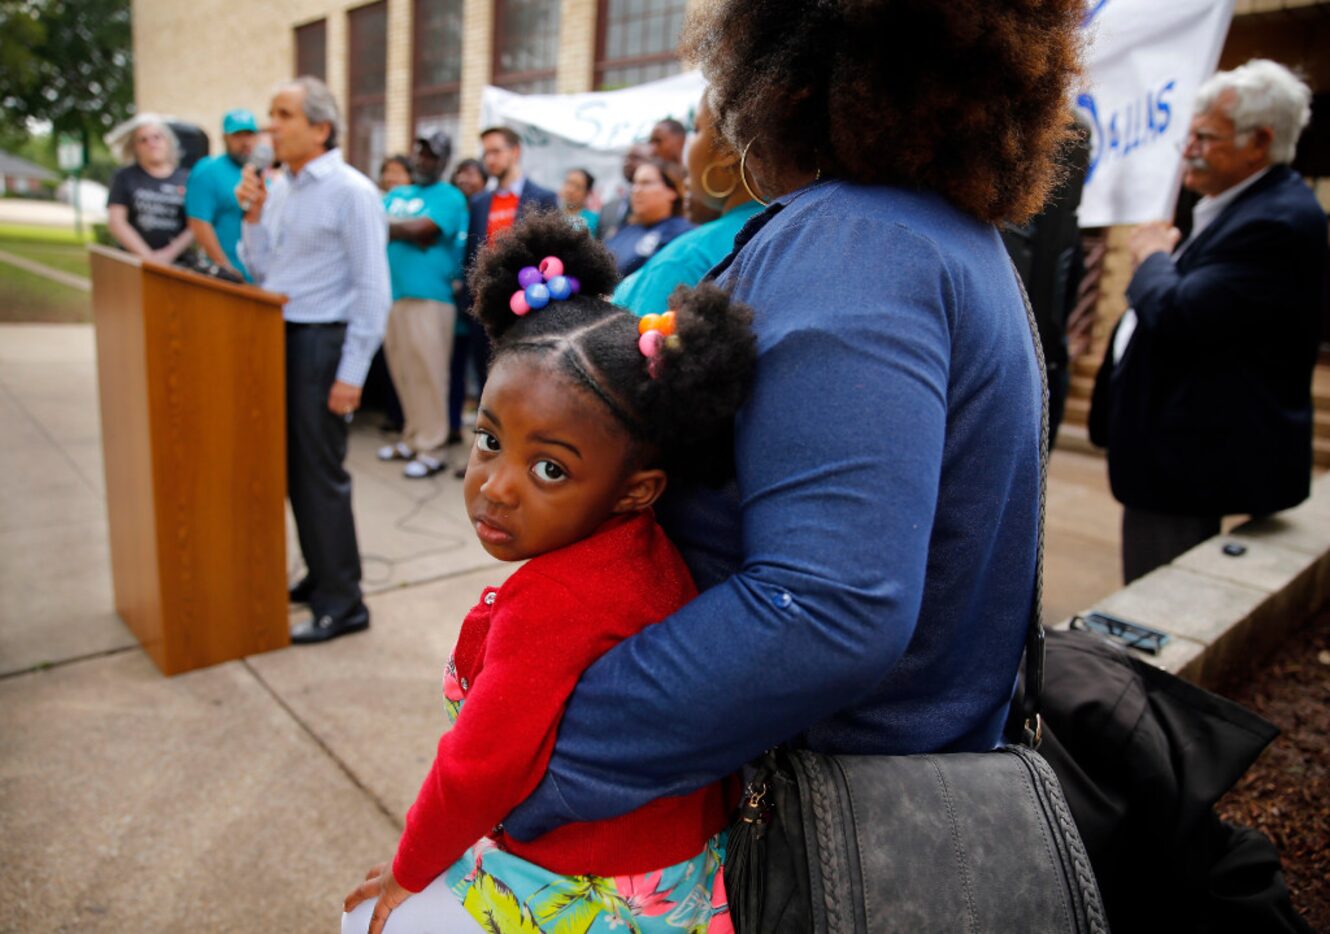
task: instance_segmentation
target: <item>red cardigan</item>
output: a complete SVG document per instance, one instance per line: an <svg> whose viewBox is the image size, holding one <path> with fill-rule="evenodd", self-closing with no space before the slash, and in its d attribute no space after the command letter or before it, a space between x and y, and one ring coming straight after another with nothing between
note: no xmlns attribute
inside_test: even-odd
<svg viewBox="0 0 1330 934"><path fill-rule="evenodd" d="M612 519L586 540L530 560L497 589L488 587L465 619L453 658L465 698L463 714L439 742L436 759L407 818L392 869L398 882L411 891L420 891L483 836L489 835L501 848L559 874L612 876L642 873L673 865L701 852L707 840L726 825L734 789L717 782L685 796L663 798L612 820L568 824L525 844L505 836L498 823L537 786L547 767L564 707L583 670L615 644L669 615L697 593L681 557L649 511ZM626 729L631 727L631 711L625 711Z"/></svg>

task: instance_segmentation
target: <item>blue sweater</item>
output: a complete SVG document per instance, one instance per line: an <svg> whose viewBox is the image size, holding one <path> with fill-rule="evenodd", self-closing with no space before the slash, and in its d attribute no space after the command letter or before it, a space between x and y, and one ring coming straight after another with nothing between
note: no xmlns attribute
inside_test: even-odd
<svg viewBox="0 0 1330 934"><path fill-rule="evenodd" d="M1011 266L995 229L966 216L937 195L832 181L797 191L744 227L717 280L754 309L759 358L753 393L736 422L737 479L727 490L677 490L659 511L704 592L668 619L615 647L586 672L566 708L555 754L538 789L504 824L520 840L568 822L619 815L657 796L682 794L732 771L764 749L787 739L827 752L896 754L987 749L999 744L1033 598L1038 509L1040 384L1029 326Z"/></svg>

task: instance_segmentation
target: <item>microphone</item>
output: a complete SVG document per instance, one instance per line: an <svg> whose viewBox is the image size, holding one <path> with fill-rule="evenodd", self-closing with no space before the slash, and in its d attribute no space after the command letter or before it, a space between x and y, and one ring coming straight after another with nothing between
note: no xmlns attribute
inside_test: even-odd
<svg viewBox="0 0 1330 934"><path fill-rule="evenodd" d="M262 173L272 166L275 160L275 154L271 144L261 142L256 144L246 164L254 167L262 184ZM241 201L240 206L243 213L248 213L251 207L250 201Z"/></svg>

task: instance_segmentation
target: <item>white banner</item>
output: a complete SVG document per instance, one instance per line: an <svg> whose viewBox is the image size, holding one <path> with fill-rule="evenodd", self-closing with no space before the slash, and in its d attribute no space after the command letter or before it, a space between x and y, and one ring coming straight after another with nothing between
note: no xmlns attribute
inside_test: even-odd
<svg viewBox="0 0 1330 934"><path fill-rule="evenodd" d="M605 199L627 190L621 174L624 154L632 143L646 141L653 126L661 119L674 118L691 130L705 84L700 72L691 72L620 90L566 95L521 95L488 85L483 91L480 128L501 125L513 128L523 138L523 173L539 184L558 191L564 174L571 168L584 168L596 178L596 191Z"/></svg>
<svg viewBox="0 0 1330 934"><path fill-rule="evenodd" d="M1085 17L1087 88L1078 96L1077 107L1093 127L1090 171L1082 196L1078 218L1081 227L1094 227L1172 218L1181 176L1181 153L1193 113L1195 96L1200 84L1214 73L1232 15L1235 0L1093 0Z"/></svg>

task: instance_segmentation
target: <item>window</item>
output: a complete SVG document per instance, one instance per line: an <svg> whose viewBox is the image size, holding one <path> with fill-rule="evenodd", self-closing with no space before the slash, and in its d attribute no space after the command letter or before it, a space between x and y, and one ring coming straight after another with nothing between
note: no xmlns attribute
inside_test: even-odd
<svg viewBox="0 0 1330 934"><path fill-rule="evenodd" d="M414 0L414 30L412 112L413 133L416 137L441 129L450 133L456 150L459 144L460 116L461 45L463 22L463 0Z"/></svg>
<svg viewBox="0 0 1330 934"><path fill-rule="evenodd" d="M559 40L559 3L555 0L495 0L495 17L493 83L508 90L524 93L551 93L555 91Z"/></svg>
<svg viewBox="0 0 1330 934"><path fill-rule="evenodd" d="M597 56L595 82L598 89L605 90L634 85L679 73L681 69L676 53L685 14L686 0L599 0Z"/></svg>
<svg viewBox="0 0 1330 934"><path fill-rule="evenodd" d="M386 0L352 10L348 13L350 66L346 152L350 163L372 177L386 154L386 124L385 120L387 9Z"/></svg>
<svg viewBox="0 0 1330 934"><path fill-rule="evenodd" d="M326 81L326 19L315 21L295 28L295 76L309 75Z"/></svg>

